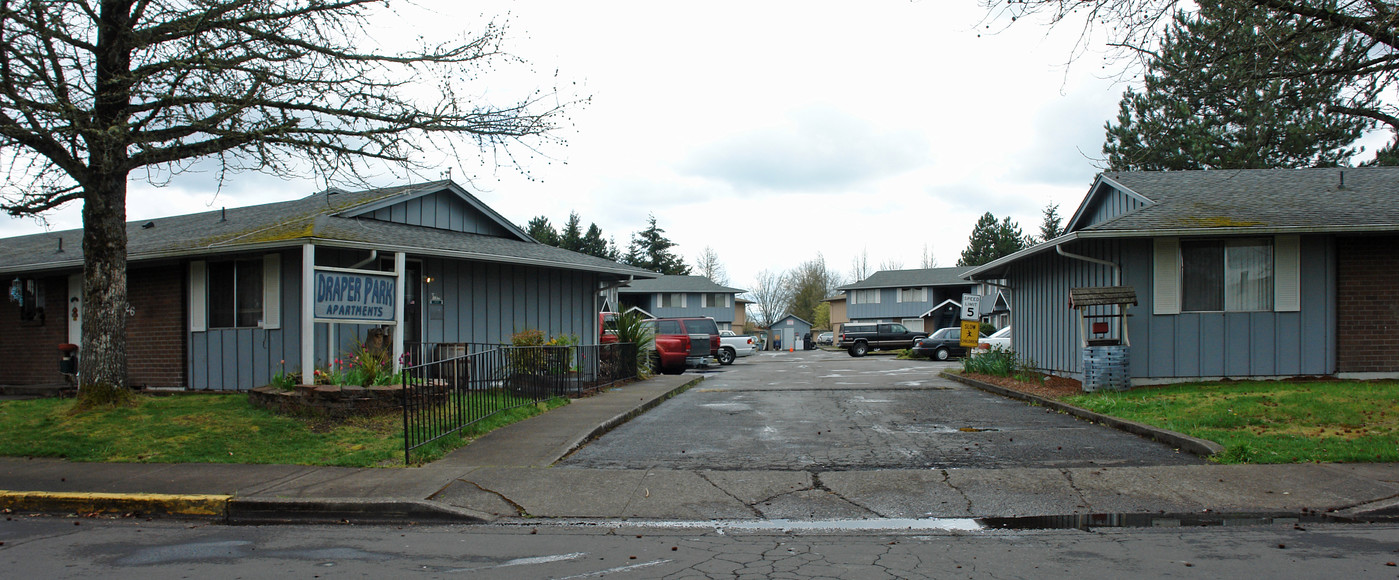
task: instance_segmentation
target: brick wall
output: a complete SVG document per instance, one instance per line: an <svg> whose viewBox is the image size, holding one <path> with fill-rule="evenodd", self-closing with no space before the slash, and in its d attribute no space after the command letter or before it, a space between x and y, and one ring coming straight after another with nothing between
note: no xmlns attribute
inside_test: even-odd
<svg viewBox="0 0 1399 580"><path fill-rule="evenodd" d="M1338 339L1338 373L1399 372L1399 236L1342 238L1338 240Z"/></svg>
<svg viewBox="0 0 1399 580"><path fill-rule="evenodd" d="M186 313L184 294L184 269L179 266L135 269L128 272L128 297L135 314L128 320L128 385L135 387L185 387ZM0 384L16 385L57 384L64 382L58 370L58 345L67 342L67 275L42 278L46 311L43 325L21 323L18 306L7 299L0 299Z"/></svg>
<svg viewBox="0 0 1399 580"><path fill-rule="evenodd" d="M185 370L187 330L186 320L187 310L184 297L185 271L181 265L168 267L136 269L128 273L128 300L134 312L127 325L128 371L127 385L135 387L184 387L186 382Z"/></svg>
<svg viewBox="0 0 1399 580"><path fill-rule="evenodd" d="M13 385L60 384L64 379L58 371L59 352L57 346L67 342L67 325L64 315L64 305L67 301L67 276L40 277L44 295L45 315L42 324L21 323L19 306L8 299L9 284L13 276L3 280L4 298L0 298L0 384Z"/></svg>

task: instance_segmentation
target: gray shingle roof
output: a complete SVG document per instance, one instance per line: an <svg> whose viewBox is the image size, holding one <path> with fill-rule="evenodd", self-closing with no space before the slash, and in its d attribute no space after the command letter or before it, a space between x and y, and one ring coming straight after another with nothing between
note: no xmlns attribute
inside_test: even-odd
<svg viewBox="0 0 1399 580"><path fill-rule="evenodd" d="M1399 167L1366 167L1362 168L1338 168L1104 173L1103 178L1117 183L1152 201L1152 205L1084 229L1090 231L1141 231L1230 228L1308 228L1313 229L1391 226L1399 230Z"/></svg>
<svg viewBox="0 0 1399 580"><path fill-rule="evenodd" d="M970 269L963 267L948 267L942 268L878 271L862 281L839 287L838 290L846 290L884 288L895 288L929 286L967 285L971 283L962 278L962 273Z"/></svg>
<svg viewBox="0 0 1399 580"><path fill-rule="evenodd" d="M634 280L629 286L619 288L619 293L630 294L653 293L743 293L747 290L728 287L720 285L703 276L696 276L662 275L654 279Z"/></svg>
<svg viewBox="0 0 1399 580"><path fill-rule="evenodd" d="M520 234L511 238L488 236L360 218L336 217L361 206L448 189L470 196L449 181L427 183L354 192L333 190L290 201L130 222L127 226L129 262L300 246L308 241L331 246L380 247L441 256L611 273L619 275L656 276L651 272L591 256L541 244ZM62 269L82 266L81 229L0 239L0 272ZM507 229L518 233L518 228L506 222ZM58 252L60 238L64 252Z"/></svg>
<svg viewBox="0 0 1399 580"><path fill-rule="evenodd" d="M1102 185L1120 186L1150 201L1149 205L1107 221L1080 229L968 271L968 275L980 280L1001 277L1010 264L1079 239L1133 237L1211 235L1221 233L1240 235L1319 232L1399 232L1399 167L1364 167L1356 168L1331 168L1103 173L1088 194L1097 195Z"/></svg>

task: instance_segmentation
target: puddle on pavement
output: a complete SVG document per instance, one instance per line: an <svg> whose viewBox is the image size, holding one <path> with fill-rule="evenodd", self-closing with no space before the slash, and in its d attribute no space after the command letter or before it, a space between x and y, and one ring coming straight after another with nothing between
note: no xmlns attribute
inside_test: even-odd
<svg viewBox="0 0 1399 580"><path fill-rule="evenodd" d="M1002 428L982 427L955 427L943 425L906 425L893 428L877 424L870 427L873 432L884 434L944 434L967 433L994 432L1002 431Z"/></svg>
<svg viewBox="0 0 1399 580"><path fill-rule="evenodd" d="M1181 527L1287 525L1296 526L1303 524L1336 523L1338 519L1324 516L1284 514L1219 514L1211 513L1189 514L1175 514L1118 513L1114 514L1087 514L990 518L978 518L978 522L988 529L1025 530L1077 529L1086 530L1097 528Z"/></svg>
<svg viewBox="0 0 1399 580"><path fill-rule="evenodd" d="M727 531L765 531L807 533L842 532L973 531L1002 530L1088 530L1099 528L1191 527L1228 526L1296 526L1326 523L1342 523L1348 520L1320 515L1275 514L1220 514L1212 513L1190 514L1113 513L1046 516L965 518L896 518L805 520L772 519L768 520L653 521L609 520L582 522L556 522L561 526L712 530L721 534ZM506 525L541 526L541 521Z"/></svg>
<svg viewBox="0 0 1399 580"><path fill-rule="evenodd" d="M612 520L586 523L581 525L638 528L690 529L746 531L820 532L867 531L972 531L986 529L972 518L887 518L882 519L844 520L789 520L785 519L755 520L671 521L630 521Z"/></svg>

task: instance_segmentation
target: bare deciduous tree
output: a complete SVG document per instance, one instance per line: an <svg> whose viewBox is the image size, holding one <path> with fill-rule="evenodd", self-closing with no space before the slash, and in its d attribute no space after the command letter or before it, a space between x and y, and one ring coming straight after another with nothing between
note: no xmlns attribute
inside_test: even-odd
<svg viewBox="0 0 1399 580"><path fill-rule="evenodd" d="M835 292L835 288L841 285L839 277L827 268L823 257L819 252L817 257L800 265L787 275L787 291L788 301L787 312L809 322L814 322L817 307L826 298Z"/></svg>
<svg viewBox="0 0 1399 580"><path fill-rule="evenodd" d="M763 327L767 327L788 314L788 307L790 303L790 291L787 274L783 272L773 272L769 270L763 270L757 274L755 281L748 293L757 309L759 325Z"/></svg>
<svg viewBox="0 0 1399 580"><path fill-rule="evenodd" d="M863 247L860 253L852 259L851 272L851 277L855 283L865 279L872 273L869 265L867 249Z"/></svg>
<svg viewBox="0 0 1399 580"><path fill-rule="evenodd" d="M720 285L727 286L729 281L726 271L719 258L716 251L710 246L706 246L700 255L695 258L695 269L697 273Z"/></svg>
<svg viewBox="0 0 1399 580"><path fill-rule="evenodd" d="M366 161L382 161L418 169L425 148L453 151L465 138L481 149L509 155L509 144L550 133L565 108L550 91L490 102L463 96L485 94L472 84L486 68L509 56L500 52L506 29L491 23L473 37L392 54L360 50L356 45L385 3L373 0L49 0L0 4L0 160L8 175L0 191L0 207L12 215L36 215L73 201L83 201L84 288L80 378L87 403L122 397L126 380L127 244L125 229L128 175L141 168L155 181L189 168L196 158L213 158L224 171L252 170L303 177L310 171L327 181L358 180Z"/></svg>
<svg viewBox="0 0 1399 580"><path fill-rule="evenodd" d="M930 269L939 267L936 257L934 256L930 244L924 243L920 264L922 269Z"/></svg>

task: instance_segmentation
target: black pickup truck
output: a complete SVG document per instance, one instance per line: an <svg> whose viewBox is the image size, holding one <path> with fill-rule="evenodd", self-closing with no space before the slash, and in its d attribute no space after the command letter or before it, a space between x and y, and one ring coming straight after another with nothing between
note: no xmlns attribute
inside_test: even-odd
<svg viewBox="0 0 1399 580"><path fill-rule="evenodd" d="M848 323L843 326L839 339L838 346L846 349L851 357L861 357L871 350L912 348L920 338L926 337L929 333L911 331L901 324L895 323Z"/></svg>

